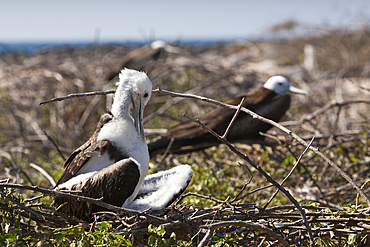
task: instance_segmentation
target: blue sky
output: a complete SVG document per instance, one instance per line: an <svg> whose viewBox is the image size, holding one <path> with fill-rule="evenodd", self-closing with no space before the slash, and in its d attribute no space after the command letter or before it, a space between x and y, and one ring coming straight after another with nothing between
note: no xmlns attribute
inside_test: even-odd
<svg viewBox="0 0 370 247"><path fill-rule="evenodd" d="M0 0L0 42L35 42L56 41L65 42L94 41L94 35L98 32L101 42L114 41L122 42L136 40L142 41L144 36L152 32L152 38L163 39L173 39L180 36L184 39L227 39L257 37L265 34L269 27L283 21L292 19L310 25L328 25L332 26L345 25L354 25L357 20L370 22L370 0L267 0L230 0L226 1L190 0L183 1L169 0L133 0L129 1L110 0L104 1L88 0Z"/></svg>

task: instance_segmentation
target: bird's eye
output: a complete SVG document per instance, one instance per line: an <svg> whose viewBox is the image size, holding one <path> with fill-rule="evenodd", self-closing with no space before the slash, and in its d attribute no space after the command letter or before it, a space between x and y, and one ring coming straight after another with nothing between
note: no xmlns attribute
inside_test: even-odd
<svg viewBox="0 0 370 247"><path fill-rule="evenodd" d="M148 93L146 93L148 92L144 93L143 97L146 98L148 97Z"/></svg>
<svg viewBox="0 0 370 247"><path fill-rule="evenodd" d="M281 82L279 82L278 85L281 86L284 84Z"/></svg>

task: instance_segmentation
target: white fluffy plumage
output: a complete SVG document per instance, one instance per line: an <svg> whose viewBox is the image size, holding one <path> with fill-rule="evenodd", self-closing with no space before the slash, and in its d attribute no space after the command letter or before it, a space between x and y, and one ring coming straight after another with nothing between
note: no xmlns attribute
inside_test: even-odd
<svg viewBox="0 0 370 247"><path fill-rule="evenodd" d="M168 206L170 202L177 198L175 196L179 196L181 192L185 190L191 179L193 175L192 168L188 165L180 165L169 170L163 171L153 174L147 176L138 194L141 197L136 199L126 206L126 208L137 210L145 210L149 208L155 209L159 209Z"/></svg>
<svg viewBox="0 0 370 247"><path fill-rule="evenodd" d="M134 94L138 94L142 97L143 103L144 108L149 100L151 96L152 84L150 80L144 72L140 72L138 71L124 68L119 75L119 80L117 83L118 87L114 96L114 100L111 111L115 117L121 117L125 118L130 117L130 102L131 98L130 97ZM144 97L145 93L148 96Z"/></svg>
<svg viewBox="0 0 370 247"><path fill-rule="evenodd" d="M130 157L133 157L141 166L144 178L148 172L149 158L148 149L145 138L140 138L140 134L138 132L133 119L130 114L130 107L131 103L141 101L142 113L151 96L152 83L144 72L128 69L127 68L122 70L119 76L119 82L117 83L118 87L115 94L111 112L113 115L113 120L103 126L98 136L97 141L106 140L110 140Z"/></svg>

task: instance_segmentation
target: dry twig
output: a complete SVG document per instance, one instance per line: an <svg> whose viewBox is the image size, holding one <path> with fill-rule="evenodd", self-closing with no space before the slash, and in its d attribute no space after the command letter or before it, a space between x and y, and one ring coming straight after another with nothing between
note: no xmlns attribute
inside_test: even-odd
<svg viewBox="0 0 370 247"><path fill-rule="evenodd" d="M318 148L315 148L311 146L308 148L323 159L339 173L341 174L341 176L351 184L366 202L370 207L370 199L358 185L345 173L333 162L322 153L320 152ZM271 120L265 118L243 107L242 111L250 115L254 118L264 122L270 124L288 134L298 141L307 148L308 144L303 139L290 130ZM239 106L234 106L222 103L218 101L210 99L205 97L187 94L175 93L165 90L157 89L153 91L155 91L163 93L171 96L172 97L180 97L191 98L208 102L220 106L231 109L237 110ZM364 101L356 101L359 103L365 103ZM332 103L327 106L331 108ZM370 104L370 100L365 102ZM342 104L350 104L348 102ZM333 105L337 105L334 102ZM194 118L193 121L197 121ZM216 134L218 133L213 133Z"/></svg>
<svg viewBox="0 0 370 247"><path fill-rule="evenodd" d="M112 94L115 93L115 90L107 90L109 91L97 92L79 93L74 94L70 94L66 96L54 98L49 100L44 101L39 103L39 105L44 105L53 102L57 101L61 101L67 99L78 97L83 97L87 96L100 95Z"/></svg>

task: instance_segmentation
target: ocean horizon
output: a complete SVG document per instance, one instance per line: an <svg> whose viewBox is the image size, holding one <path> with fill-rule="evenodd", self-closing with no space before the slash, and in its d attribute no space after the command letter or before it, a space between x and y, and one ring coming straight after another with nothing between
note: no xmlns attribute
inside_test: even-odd
<svg viewBox="0 0 370 247"><path fill-rule="evenodd" d="M59 42L53 41L49 42L45 41L19 42L0 42L0 54L9 53L14 53L23 52L29 54L31 54L44 49L53 49L61 47L79 48L85 48L93 46L101 46L112 45L128 47L138 47L143 45L148 44L148 42L142 41L136 40L138 41L113 41L103 42L81 41L73 41ZM239 40L249 40L245 38L230 38L228 39L197 39L181 40L177 43L180 45L187 45L191 46L202 45L210 45L220 43L230 43L235 42Z"/></svg>

